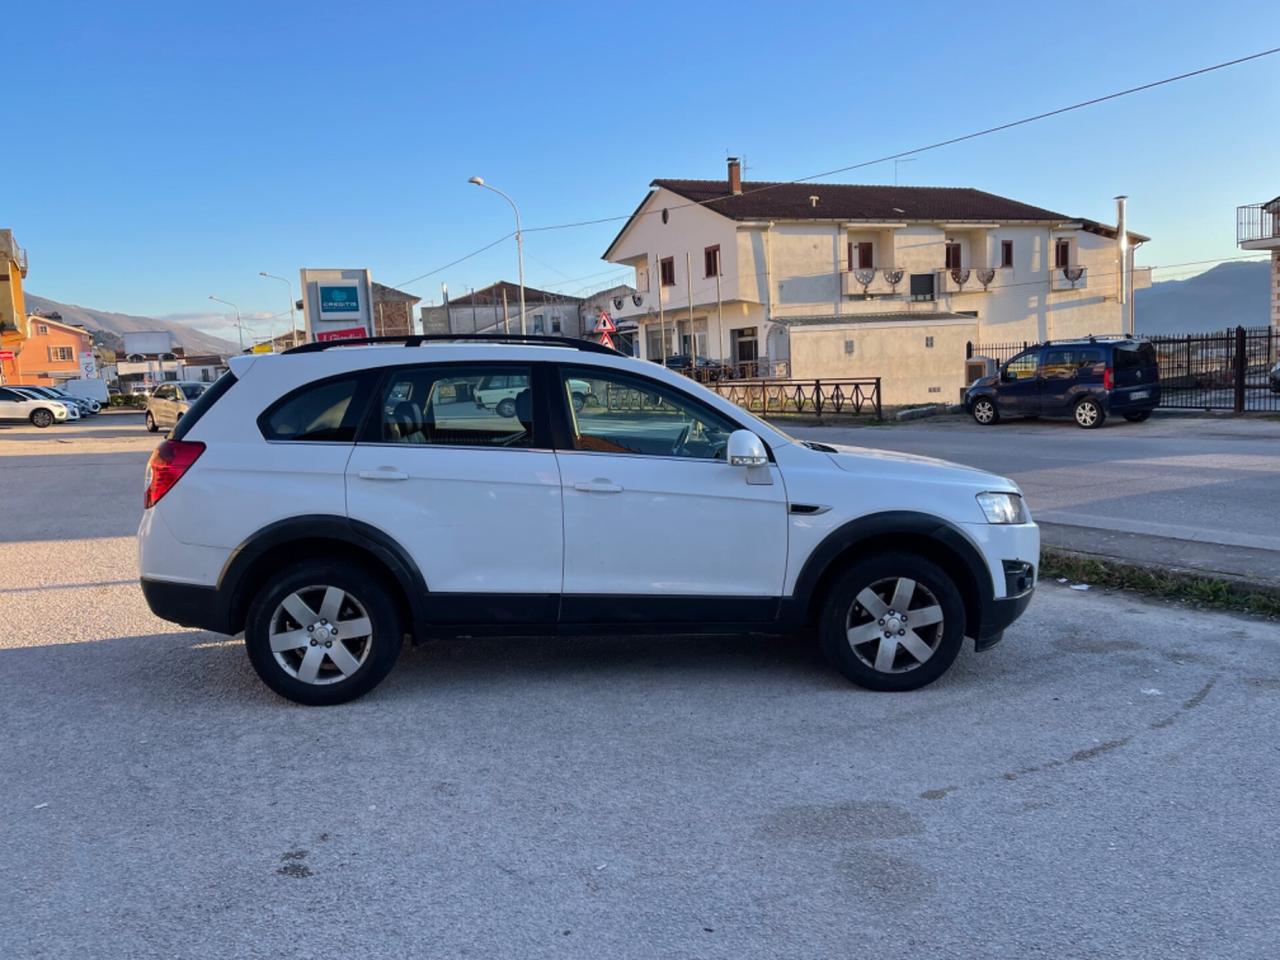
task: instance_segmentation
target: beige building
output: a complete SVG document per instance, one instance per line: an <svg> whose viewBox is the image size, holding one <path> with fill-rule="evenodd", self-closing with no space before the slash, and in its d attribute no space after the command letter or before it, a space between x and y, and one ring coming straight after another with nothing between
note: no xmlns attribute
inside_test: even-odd
<svg viewBox="0 0 1280 960"><path fill-rule="evenodd" d="M1237 242L1242 249L1253 251L1269 251L1271 256L1269 322L1272 327L1280 328L1280 196L1266 202L1237 207Z"/></svg>
<svg viewBox="0 0 1280 960"><path fill-rule="evenodd" d="M726 180L658 180L603 255L605 260L634 268L636 296L615 313L614 320L636 322L639 354L652 359L690 353L735 364L743 374L803 379L881 376L886 405L956 399L965 379L965 343L1037 340L1123 332L1129 297L1121 282L1127 272L1132 288L1150 285L1149 274L1133 268L1133 250L1149 238L1126 231L1127 244L1120 244L1116 228L1091 219L1074 217L974 189L743 181L737 160L729 160Z"/></svg>

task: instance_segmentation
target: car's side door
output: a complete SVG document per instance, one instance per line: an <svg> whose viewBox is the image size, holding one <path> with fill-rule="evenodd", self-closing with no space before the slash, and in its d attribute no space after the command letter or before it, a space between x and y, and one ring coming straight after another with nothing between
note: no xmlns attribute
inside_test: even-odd
<svg viewBox="0 0 1280 960"><path fill-rule="evenodd" d="M1050 416L1068 414L1077 394L1078 366L1078 350L1066 348L1051 348L1044 351L1040 368L1040 406L1039 413Z"/></svg>
<svg viewBox="0 0 1280 960"><path fill-rule="evenodd" d="M747 469L727 463L727 440L739 424L687 392L633 372L593 366L562 366L552 415L562 419L564 437L557 443L564 502L564 593L560 614L563 622L771 620L784 583L788 532L786 493L780 472L774 463L749 481ZM584 382L590 387L582 407L572 401Z"/></svg>
<svg viewBox="0 0 1280 960"><path fill-rule="evenodd" d="M1035 349L1019 354L1007 363L1001 372L1000 384L997 389L997 402L1001 413L1013 416L1032 416L1040 414L1039 350Z"/></svg>
<svg viewBox="0 0 1280 960"><path fill-rule="evenodd" d="M175 388L172 384L165 383L156 387L152 394L151 400L148 406L156 423L162 427L168 427L173 425L173 406L172 399Z"/></svg>
<svg viewBox="0 0 1280 960"><path fill-rule="evenodd" d="M449 362L388 369L374 395L371 411L348 463L346 481L349 518L375 527L396 539L409 553L425 579L432 619L438 622L480 622L547 623L555 621L562 581L563 543L560 478L543 409L537 411L547 374L531 363ZM474 389L490 376L503 376L516 388L511 416L475 404Z"/></svg>

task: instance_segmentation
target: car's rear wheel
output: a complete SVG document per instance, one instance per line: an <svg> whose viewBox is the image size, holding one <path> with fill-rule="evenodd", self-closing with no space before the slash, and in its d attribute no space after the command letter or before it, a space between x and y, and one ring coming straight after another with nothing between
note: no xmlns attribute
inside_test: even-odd
<svg viewBox="0 0 1280 960"><path fill-rule="evenodd" d="M270 580L253 600L246 620L245 637L249 658L260 678L277 694L305 705L333 705L358 698L381 682L396 662L403 640L403 628L392 596L385 582L361 569L335 561L317 560L290 567Z"/></svg>
<svg viewBox="0 0 1280 960"><path fill-rule="evenodd" d="M581 412L584 408L586 404L586 396L580 392L574 392L572 395L572 406L576 412Z"/></svg>
<svg viewBox="0 0 1280 960"><path fill-rule="evenodd" d="M827 592L818 627L822 645L829 660L851 681L869 689L881 691L906 691L921 688L937 679L955 662L965 634L965 607L959 590L948 574L927 558L911 553L887 553L859 562L838 576Z"/></svg>
<svg viewBox="0 0 1280 960"><path fill-rule="evenodd" d="M43 429L47 428L53 424L55 419L51 411L41 408L32 412L30 416L30 421L35 427Z"/></svg>
<svg viewBox="0 0 1280 960"><path fill-rule="evenodd" d="M152 413L148 411L145 416L144 423L145 421L145 427L148 432L157 432L158 427Z"/></svg>
<svg viewBox="0 0 1280 960"><path fill-rule="evenodd" d="M980 397L972 404L972 414L976 422L983 425L990 425L999 422L999 413L993 401L985 397Z"/></svg>
<svg viewBox="0 0 1280 960"><path fill-rule="evenodd" d="M1140 423L1145 421L1150 418L1151 414L1150 409L1145 411L1123 414L1125 420L1134 423Z"/></svg>
<svg viewBox="0 0 1280 960"><path fill-rule="evenodd" d="M498 403L496 409L500 416L508 418L514 417L516 410L516 405L514 400L510 398L505 398Z"/></svg>
<svg viewBox="0 0 1280 960"><path fill-rule="evenodd" d="M1087 429L1094 429L1100 427L1105 419L1105 415L1100 405L1092 398L1086 397L1078 402L1074 408L1074 418L1078 426Z"/></svg>

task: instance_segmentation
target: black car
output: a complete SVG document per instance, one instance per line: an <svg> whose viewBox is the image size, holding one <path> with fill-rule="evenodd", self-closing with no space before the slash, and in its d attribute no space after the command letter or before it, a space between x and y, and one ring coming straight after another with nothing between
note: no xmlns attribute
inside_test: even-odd
<svg viewBox="0 0 1280 960"><path fill-rule="evenodd" d="M978 380L965 391L965 407L979 424L989 425L1007 417L1071 417L1083 428L1099 428L1109 415L1120 415L1132 422L1144 422L1159 403L1161 390L1155 348L1145 340L1118 337L1046 342L1023 351L1003 365L996 374Z"/></svg>

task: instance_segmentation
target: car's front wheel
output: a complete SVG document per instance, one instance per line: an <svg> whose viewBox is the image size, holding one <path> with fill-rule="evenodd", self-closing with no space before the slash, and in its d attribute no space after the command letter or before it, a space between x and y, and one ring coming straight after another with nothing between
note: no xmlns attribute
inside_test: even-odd
<svg viewBox="0 0 1280 960"><path fill-rule="evenodd" d="M571 402L575 412L581 412L584 408L586 404L586 396L580 392L573 392Z"/></svg>
<svg viewBox="0 0 1280 960"><path fill-rule="evenodd" d="M982 425L990 425L999 421L999 413L993 401L986 397L980 397L972 403L972 414L976 422Z"/></svg>
<svg viewBox="0 0 1280 960"><path fill-rule="evenodd" d="M953 663L961 647L965 631L965 608L959 589L945 571L927 558L911 553L888 553L860 561L838 576L827 593L818 626L825 655L848 679L866 688L881 691L905 691L917 689L937 680Z"/></svg>
<svg viewBox="0 0 1280 960"><path fill-rule="evenodd" d="M1074 409L1074 418L1078 426L1087 429L1094 429L1100 427L1105 419L1105 414L1096 400L1086 397L1078 402Z"/></svg>
<svg viewBox="0 0 1280 960"><path fill-rule="evenodd" d="M145 416L144 420L146 431L154 433L159 429L152 413L148 411Z"/></svg>
<svg viewBox="0 0 1280 960"><path fill-rule="evenodd" d="M403 642L403 627L390 591L383 581L359 568L336 561L315 560L288 568L267 582L250 605L245 630L246 647L252 665L266 685L285 698L307 705L334 705L358 698L381 682L394 665Z"/></svg>
<svg viewBox="0 0 1280 960"><path fill-rule="evenodd" d="M43 429L47 428L53 424L55 420L53 413L46 409L41 408L32 412L30 416L30 421L35 427Z"/></svg>

